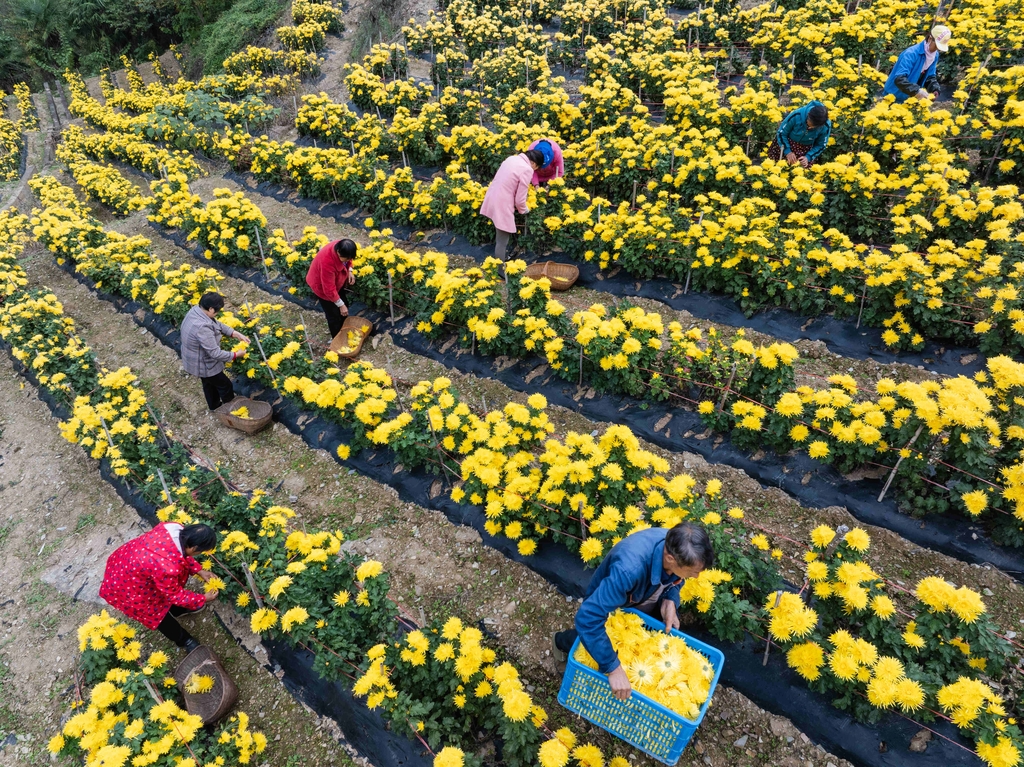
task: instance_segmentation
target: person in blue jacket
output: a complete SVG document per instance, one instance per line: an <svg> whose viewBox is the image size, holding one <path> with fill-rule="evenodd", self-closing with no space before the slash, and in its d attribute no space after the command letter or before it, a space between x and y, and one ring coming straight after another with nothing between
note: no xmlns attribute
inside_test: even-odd
<svg viewBox="0 0 1024 767"><path fill-rule="evenodd" d="M609 615L617 609L627 607L637 609L662 620L667 631L679 627L678 611L680 586L686 578L694 577L714 564L714 552L706 530L689 523L682 523L670 529L652 528L633 533L614 546L594 573L575 619L575 628L557 633L554 638L554 656L562 668L577 637L598 664L600 672L607 675L613 694L623 701L630 697L631 685L607 634L605 624Z"/></svg>
<svg viewBox="0 0 1024 767"><path fill-rule="evenodd" d="M815 100L802 107L791 112L784 118L768 151L768 159L777 161L783 158L791 165L799 164L806 168L819 158L828 145L832 127L828 115L828 109L819 101Z"/></svg>
<svg viewBox="0 0 1024 767"><path fill-rule="evenodd" d="M903 51L899 56L884 86L882 96L893 95L897 103L902 103L912 96L926 101L935 97L940 91L936 73L940 52L947 52L952 33L946 26L936 25L925 40Z"/></svg>

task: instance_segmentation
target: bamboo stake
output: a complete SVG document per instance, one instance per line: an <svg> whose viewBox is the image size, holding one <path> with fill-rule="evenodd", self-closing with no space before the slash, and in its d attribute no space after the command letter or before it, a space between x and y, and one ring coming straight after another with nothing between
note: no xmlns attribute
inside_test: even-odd
<svg viewBox="0 0 1024 767"><path fill-rule="evenodd" d="M883 500L887 492L897 473L899 467L903 460L903 456L901 454L888 477L878 498L879 503ZM913 445L920 435L923 429L925 424L921 423L913 436L907 444L904 449L908 449Z"/></svg>
<svg viewBox="0 0 1024 767"><path fill-rule="evenodd" d="M265 276L269 281L269 272L266 263L266 259L259 231L258 225L254 228L261 259L261 265L265 274Z"/></svg>
<svg viewBox="0 0 1024 767"><path fill-rule="evenodd" d="M725 401L729 392L737 371L737 363L734 363L731 370L730 376L723 391L716 410L720 411L723 409Z"/></svg>
<svg viewBox="0 0 1024 767"><path fill-rule="evenodd" d="M111 436L104 418L102 416L100 419L110 447L115 447L114 443Z"/></svg>
<svg viewBox="0 0 1024 767"><path fill-rule="evenodd" d="M164 439L166 445L168 449L171 449L171 444L158 418L150 407L147 402L145 406Z"/></svg>
<svg viewBox="0 0 1024 767"><path fill-rule="evenodd" d="M156 471L164 492L168 504L173 503L171 494L168 487L161 469L157 468Z"/></svg>
<svg viewBox="0 0 1024 767"><path fill-rule="evenodd" d="M392 326L393 326L395 322L393 296L393 288L392 275L389 269L388 276L388 291L389 297L390 319Z"/></svg>
<svg viewBox="0 0 1024 767"><path fill-rule="evenodd" d="M308 329L306 322L304 318L304 314L300 311L300 319L302 323L304 336L307 343L307 346L310 354L311 362L315 359L315 356L311 344L309 340Z"/></svg>
<svg viewBox="0 0 1024 767"><path fill-rule="evenodd" d="M867 283L865 280L865 283L861 298L859 311L858 315L858 319L855 327L858 329L860 328L862 316L864 308L867 290Z"/></svg>
<svg viewBox="0 0 1024 767"><path fill-rule="evenodd" d="M259 336L258 329L255 329L253 335L254 340L256 340L257 345L265 364L266 364L268 370L271 374L275 389L277 385L276 375L274 371L271 367L263 349Z"/></svg>
<svg viewBox="0 0 1024 767"><path fill-rule="evenodd" d="M258 607L262 609L264 606L263 601L258 591L252 574L248 567L244 567L243 571L254 598Z"/></svg>
<svg viewBox="0 0 1024 767"><path fill-rule="evenodd" d="M762 666L766 666L768 661L769 653L772 642L770 632L768 632L768 636L762 662ZM779 590L776 595L774 606L776 608L780 605L782 594L783 596L783 591Z"/></svg>

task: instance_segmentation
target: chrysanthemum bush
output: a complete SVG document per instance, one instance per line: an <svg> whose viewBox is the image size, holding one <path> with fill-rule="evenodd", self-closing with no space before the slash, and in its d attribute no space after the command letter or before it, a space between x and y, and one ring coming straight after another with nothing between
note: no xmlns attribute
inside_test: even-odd
<svg viewBox="0 0 1024 767"><path fill-rule="evenodd" d="M174 172L166 180L154 181L151 186L153 194L149 206L152 211L150 220L165 226L181 229L190 240L197 241L204 250L205 258L212 259L216 253L218 260L245 265L260 263L267 245L267 222L261 211L241 192L233 192L225 188L214 189L214 200L203 206L200 198L190 192L186 175Z"/></svg>
<svg viewBox="0 0 1024 767"><path fill-rule="evenodd" d="M1023 737L1015 719L1008 712L998 686L993 686L985 680L1001 680L1015 653L987 614L982 596L971 588L955 586L934 575L919 580L912 595L879 577L864 558L871 541L864 531L855 529L838 538L836 530L822 525L813 531L805 557L807 578L804 588L813 594L810 608L802 595L769 596L765 608L770 615L769 632L787 651L787 662L816 690L833 695L833 703L862 719L876 720L884 709L896 708L926 719L943 714L959 727L972 732L983 760L992 765L1018 765ZM899 608L911 596L914 603Z"/></svg>
<svg viewBox="0 0 1024 767"><path fill-rule="evenodd" d="M20 167L20 161L23 148L22 132L17 124L4 118L0 118L0 181L10 181L18 178Z"/></svg>
<svg viewBox="0 0 1024 767"><path fill-rule="evenodd" d="M48 744L50 752L98 765L153 765L157 767L190 767L255 763L267 747L267 738L262 732L250 729L248 713L240 711L210 728L205 727L200 716L187 713L180 691L185 681L173 679L169 655L157 649L144 657L135 629L111 616L105 610L88 619L78 630L80 651L79 666L83 672L88 690L75 687L81 697L74 700L67 720ZM207 685L204 680L196 688L197 692Z"/></svg>
<svg viewBox="0 0 1024 767"><path fill-rule="evenodd" d="M856 715L869 718L896 705L918 712L916 689L930 696L979 742L979 753L993 764L1015 764L1021 736L1002 710L1000 694L983 680L1000 674L1010 650L986 617L981 595L929 577L919 582L915 593L921 603L902 630L885 636L882 624L898 612L879 579L859 557L870 546L866 532L851 530L838 547L832 546L836 533L826 527L813 531L807 578L823 607L807 607L799 596L766 594L778 583L770 541L763 533L750 534L740 510L716 511L713 506L721 485L710 482L703 499L694 493L695 482L684 475L666 479L651 455L647 459L622 427L599 443L578 442L587 465L564 461L566 441L545 440L546 459L514 446L544 439L543 402L508 406L502 415L479 419L460 406L447 381L423 382L414 396L419 408L392 423L388 419L390 380L364 363L356 363L345 382L356 392L353 421L372 428L381 444L411 428L420 430L422 443L441 435L440 452L461 447L445 441L455 431L477 449L511 455L507 464L549 461L549 478L567 477L578 487L579 520L589 519L595 547L606 548L600 533L612 530L608 543L653 521L668 526L690 518L709 529L720 567L688 582L681 596L684 609L715 618L710 629L722 636L766 629L783 645L802 643L802 651L786 654L793 666L813 683L827 653L838 658L851 641L868 658L855 676L872 708L849 704ZM208 519L224 530L213 565L220 585L251 618L255 628L314 648L334 643L332 651L317 651L324 673L336 673L347 664L338 659L359 627L344 622L394 609L374 600L372 580L380 575L379 565L333 558L342 539L336 533L289 530L290 510L274 507L262 492L247 498L211 478L212 470L188 462L180 450L168 449L163 480L155 473L155 458L133 463L123 477L157 501L173 502L160 516L179 520ZM483 679L495 686L507 719L515 723L535 714L516 676L493 667L493 682L482 666ZM386 641L363 661L364 684L378 706L401 696L404 689L385 673ZM428 727L429 715L440 708L435 694L421 704L415 721L403 707L395 721L412 732L441 733L440 739L455 738L453 721L442 716L439 727ZM100 400L142 401L132 374L125 369L114 379L98 377ZM497 480L485 473L491 489L478 500L492 517L506 513L505 503L529 486L504 487L500 468ZM604 455L614 455L622 449L641 490L636 504L628 505L630 490ZM579 748L571 734L545 733L536 753L543 763L549 752ZM329 410L330 387L290 378L306 400ZM408 663L414 687L419 668L418 639L399 647L398 661ZM811 642L820 622L829 642L819 663ZM607 504L597 516L586 501L602 495L624 505L621 511ZM7 216L5 230L14 241L25 222ZM144 446L158 443L135 428L123 434ZM360 372L377 387L368 399L359 394ZM369 610L338 617L331 606L347 608L350 602ZM876 657L853 637L856 632L879 644ZM457 706L468 689L464 679L461 693L455 684L451 705ZM474 638L460 634L458 660ZM523 744L539 741L528 730L518 734ZM6 243L5 254L13 262L17 241ZM596 492L585 492L576 480L596 483ZM329 625L340 619L345 629L334 634ZM509 724L501 720L491 732L505 732ZM17 353L20 338L4 337ZM244 571L260 580L250 587ZM547 532L534 524L529 536ZM473 428L462 427L463 415Z"/></svg>
<svg viewBox="0 0 1024 767"><path fill-rule="evenodd" d="M67 155L66 145L62 144L58 149L58 158L68 163L68 168L77 183L90 199L95 200L122 215L127 215L134 211L145 208L147 201L139 192L138 188L114 167L86 161L76 161Z"/></svg>
<svg viewBox="0 0 1024 767"><path fill-rule="evenodd" d="M249 46L224 60L223 65L226 72L240 76L252 73L261 75L288 73L306 77L315 77L320 74L323 59L313 53L301 51L283 51L254 46Z"/></svg>
<svg viewBox="0 0 1024 767"><path fill-rule="evenodd" d="M20 116L18 123L22 131L27 131L38 130L39 126L38 116L36 110L29 87L25 82L14 84L12 90L17 102L17 106Z"/></svg>

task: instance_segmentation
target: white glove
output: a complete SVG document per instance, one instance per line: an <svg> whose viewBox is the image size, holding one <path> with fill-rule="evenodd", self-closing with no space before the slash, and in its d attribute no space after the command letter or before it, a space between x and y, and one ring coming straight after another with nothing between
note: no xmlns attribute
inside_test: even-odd
<svg viewBox="0 0 1024 767"><path fill-rule="evenodd" d="M932 97L930 95L925 89L921 88L916 95L918 99L926 101Z"/></svg>

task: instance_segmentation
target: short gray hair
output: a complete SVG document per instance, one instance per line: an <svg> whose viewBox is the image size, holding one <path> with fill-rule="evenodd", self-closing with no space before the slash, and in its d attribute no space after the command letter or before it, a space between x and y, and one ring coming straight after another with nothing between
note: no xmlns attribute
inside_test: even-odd
<svg viewBox="0 0 1024 767"><path fill-rule="evenodd" d="M672 556L678 564L689 567L711 568L715 561L715 553L706 530L691 523L681 523L670 529L666 535L665 542L665 551Z"/></svg>

